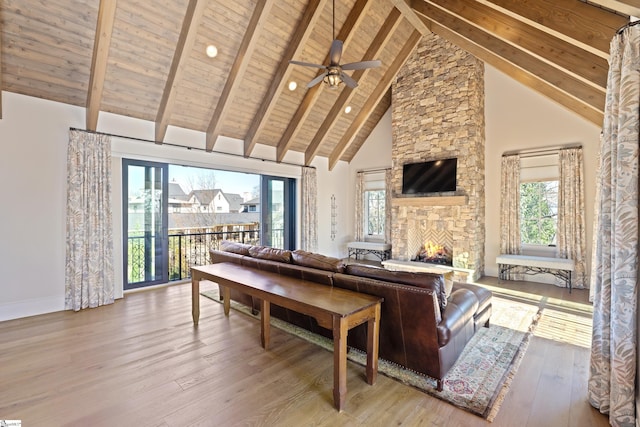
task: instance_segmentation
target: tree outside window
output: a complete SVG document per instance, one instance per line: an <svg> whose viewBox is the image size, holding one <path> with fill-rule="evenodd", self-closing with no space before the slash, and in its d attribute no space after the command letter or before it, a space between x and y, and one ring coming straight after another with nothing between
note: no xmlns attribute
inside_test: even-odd
<svg viewBox="0 0 640 427"><path fill-rule="evenodd" d="M521 240L523 244L550 246L556 245L558 200L558 180L551 181L542 181L521 183L520 190L521 232Z"/></svg>
<svg viewBox="0 0 640 427"><path fill-rule="evenodd" d="M385 190L370 190L364 192L365 202L365 226L366 234L373 237L379 237L384 236L385 218Z"/></svg>

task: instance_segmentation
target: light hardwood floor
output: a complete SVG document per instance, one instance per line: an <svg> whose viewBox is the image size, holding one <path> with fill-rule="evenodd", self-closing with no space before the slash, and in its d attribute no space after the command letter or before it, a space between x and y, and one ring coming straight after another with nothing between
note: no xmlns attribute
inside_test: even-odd
<svg viewBox="0 0 640 427"><path fill-rule="evenodd" d="M274 328L269 352L260 347L260 326L258 321L234 312L226 319L221 305L202 297L200 326L196 329L192 326L190 284L185 284L130 294L112 305L80 312L61 312L0 323L0 419L21 419L24 426L189 426L193 425L372 426L406 425L411 426L607 426L609 420L586 402L591 316L586 291L576 290L570 295L567 290L548 285L525 282L500 282L486 277L482 283L501 296L523 300L543 307L543 316L496 419L491 423L380 374L374 387L364 382L364 368L349 362L346 408L339 414L332 406L332 354Z"/></svg>

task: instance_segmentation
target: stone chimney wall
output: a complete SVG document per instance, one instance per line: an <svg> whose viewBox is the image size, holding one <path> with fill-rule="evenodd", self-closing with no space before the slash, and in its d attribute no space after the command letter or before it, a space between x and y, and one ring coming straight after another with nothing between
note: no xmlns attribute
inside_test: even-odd
<svg viewBox="0 0 640 427"><path fill-rule="evenodd" d="M416 198L416 204L403 199L403 203L392 203L392 258L402 260L410 260L417 252L413 236L430 232L427 230L415 230L416 224L422 227L432 227L441 231L443 227L453 236L453 267L474 270L474 281L484 273L485 213L484 174L485 133L484 108L484 64L472 55L436 35L432 34L425 36L396 78L392 88L392 117L393 143L392 148L393 198L402 197L402 173L404 164L455 157L458 159L456 196L464 196L461 203L452 206L430 199L428 205ZM494 195L495 203L499 200L500 195Z"/></svg>

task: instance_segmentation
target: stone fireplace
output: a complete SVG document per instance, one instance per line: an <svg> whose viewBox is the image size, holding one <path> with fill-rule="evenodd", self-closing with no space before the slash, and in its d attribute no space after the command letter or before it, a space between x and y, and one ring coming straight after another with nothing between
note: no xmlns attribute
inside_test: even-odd
<svg viewBox="0 0 640 427"><path fill-rule="evenodd" d="M425 36L398 75L392 89L392 123L393 135L392 156L393 188L392 211L392 258L403 261L413 260L422 246L429 242L444 246L451 254L453 269L465 270L474 281L484 273L485 211L484 184L484 65L477 58L434 34ZM456 192L445 196L405 197L401 194L403 164L454 157L458 159Z"/></svg>

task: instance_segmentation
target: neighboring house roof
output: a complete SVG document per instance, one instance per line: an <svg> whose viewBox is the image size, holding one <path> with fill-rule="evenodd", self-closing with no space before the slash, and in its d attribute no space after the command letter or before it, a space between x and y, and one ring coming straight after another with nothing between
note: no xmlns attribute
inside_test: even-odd
<svg viewBox="0 0 640 427"><path fill-rule="evenodd" d="M192 190L189 194L189 198L194 197L202 205L209 205L219 193L223 191L219 189L204 189L202 190Z"/></svg>
<svg viewBox="0 0 640 427"><path fill-rule="evenodd" d="M229 210L232 211L240 211L243 203L243 199L241 195L232 193L223 193L223 195L227 200L229 204Z"/></svg>
<svg viewBox="0 0 640 427"><path fill-rule="evenodd" d="M249 200L248 200L240 204L243 205L260 205L260 198L254 198Z"/></svg>
<svg viewBox="0 0 640 427"><path fill-rule="evenodd" d="M183 190L181 186L176 182L170 182L169 184L168 191L168 195L169 199L186 200L188 200L188 196Z"/></svg>

